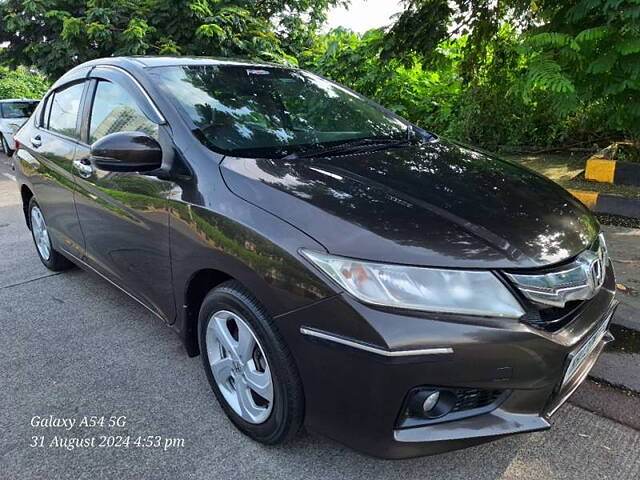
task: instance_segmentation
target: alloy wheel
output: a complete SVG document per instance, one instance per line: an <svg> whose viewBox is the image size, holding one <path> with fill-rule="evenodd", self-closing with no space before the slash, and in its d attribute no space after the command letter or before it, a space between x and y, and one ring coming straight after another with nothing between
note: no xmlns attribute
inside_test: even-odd
<svg viewBox="0 0 640 480"><path fill-rule="evenodd" d="M214 312L209 321L206 333L207 354L212 373L216 383L226 401L236 414L249 423L258 424L265 422L269 418L273 405L274 395L273 380L266 356L253 330L239 315L227 310Z"/></svg>
<svg viewBox="0 0 640 480"><path fill-rule="evenodd" d="M31 219L31 225L36 246L41 256L45 260L49 260L51 253L51 246L49 237L44 218L41 211L37 205L33 205L30 215Z"/></svg>

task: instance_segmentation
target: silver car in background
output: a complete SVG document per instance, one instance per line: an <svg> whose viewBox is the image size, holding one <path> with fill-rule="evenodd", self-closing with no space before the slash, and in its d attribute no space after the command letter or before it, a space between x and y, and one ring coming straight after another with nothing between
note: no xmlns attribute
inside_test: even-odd
<svg viewBox="0 0 640 480"><path fill-rule="evenodd" d="M0 151L8 156L12 155L14 148L14 135L22 125L26 122L33 112L38 104L40 100L22 99L4 99L0 101Z"/></svg>

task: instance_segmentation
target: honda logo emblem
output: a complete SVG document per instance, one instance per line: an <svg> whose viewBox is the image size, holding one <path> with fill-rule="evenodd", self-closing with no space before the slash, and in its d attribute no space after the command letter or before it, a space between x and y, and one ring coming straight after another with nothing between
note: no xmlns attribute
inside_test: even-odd
<svg viewBox="0 0 640 480"><path fill-rule="evenodd" d="M604 284L608 257L604 240L601 236L595 248L583 252L577 256L573 263L563 268L540 274L506 274L526 297L537 303L558 307L564 307L567 302L577 300L587 300L593 298Z"/></svg>
<svg viewBox="0 0 640 480"><path fill-rule="evenodd" d="M590 251L586 251L578 256L576 263L578 263L582 269L585 281L581 296L585 299L592 298L597 293L604 283L605 272L601 250L597 253Z"/></svg>

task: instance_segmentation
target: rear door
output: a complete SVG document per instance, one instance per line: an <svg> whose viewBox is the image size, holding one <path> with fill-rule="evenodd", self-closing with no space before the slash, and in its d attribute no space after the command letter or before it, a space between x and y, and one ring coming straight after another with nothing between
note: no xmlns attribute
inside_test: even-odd
<svg viewBox="0 0 640 480"><path fill-rule="evenodd" d="M170 266L168 196L175 184L170 181L161 179L158 175L133 172L111 172L98 169L91 160L90 145L110 133L129 131L142 132L159 140L161 136L168 137L167 132L146 113L149 109L140 87L124 73L111 69L98 67L93 72L83 116L82 142L77 148L74 173L77 187L76 206L81 226L85 236L85 261L91 266L167 321L173 321L175 310ZM161 141L163 152L170 156L172 149Z"/></svg>
<svg viewBox="0 0 640 480"><path fill-rule="evenodd" d="M34 194L43 212L49 233L55 248L68 252L77 257L81 256L84 249L84 239L79 223L74 203L74 193L73 160L79 140L80 124L80 110L87 85L85 80L77 80L61 86L54 91L50 92L44 101L44 107L38 111L38 115L18 155L25 173L30 179Z"/></svg>

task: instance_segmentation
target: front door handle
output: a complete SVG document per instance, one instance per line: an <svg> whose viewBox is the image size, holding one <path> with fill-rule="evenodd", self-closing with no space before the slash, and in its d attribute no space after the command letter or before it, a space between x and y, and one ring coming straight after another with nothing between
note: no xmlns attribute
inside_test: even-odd
<svg viewBox="0 0 640 480"><path fill-rule="evenodd" d="M83 178L89 178L94 174L94 169L89 160L85 159L80 160L76 159L72 162L77 171L79 176Z"/></svg>
<svg viewBox="0 0 640 480"><path fill-rule="evenodd" d="M40 135L37 135L30 138L30 141L33 147L37 148L41 146L42 142L41 137Z"/></svg>

